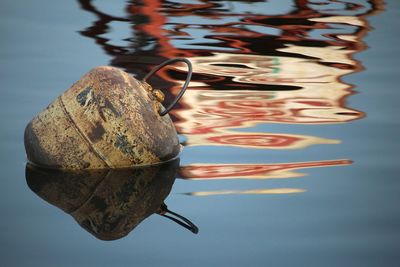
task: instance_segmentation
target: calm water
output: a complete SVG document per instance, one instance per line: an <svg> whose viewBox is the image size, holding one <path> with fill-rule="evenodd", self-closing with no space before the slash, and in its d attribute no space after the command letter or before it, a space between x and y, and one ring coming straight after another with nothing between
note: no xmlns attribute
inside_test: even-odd
<svg viewBox="0 0 400 267"><path fill-rule="evenodd" d="M31 3L7 0L0 3L0 56L1 98L0 159L2 170L0 185L0 257L2 266L398 266L400 259L400 240L399 119L398 92L400 52L400 3L396 1L206 1L169 1L145 0L141 3L121 1L35 1ZM141 78L157 64L174 57L188 57L194 65L194 75L189 89L171 115L185 147L179 161L161 170L60 177L54 174L25 172L26 157L23 145L23 130L28 121L92 67L100 65L116 66ZM168 208L186 217L199 228L199 234L195 234L159 215L149 215L156 210L148 210L141 215L146 219L130 232L138 203L126 203L125 228L117 233L105 228L107 234L99 237L116 241L99 240L85 219L91 216L90 201L75 203L69 199L87 199L98 186L95 194L107 197L120 189L130 194L128 183L142 184L143 199L152 199L156 208L165 199ZM187 73L185 67L178 64L162 70L152 81L153 85L165 90L169 102L178 93ZM142 182L148 174L152 180L143 186ZM107 212L121 212L111 206Z"/></svg>

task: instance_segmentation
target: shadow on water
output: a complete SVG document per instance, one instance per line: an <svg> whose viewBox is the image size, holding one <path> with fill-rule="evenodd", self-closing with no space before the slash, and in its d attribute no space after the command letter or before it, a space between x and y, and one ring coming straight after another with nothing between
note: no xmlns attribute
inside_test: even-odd
<svg viewBox="0 0 400 267"><path fill-rule="evenodd" d="M194 233L198 233L198 228L186 218L169 210L164 202L171 190L179 167L179 158L173 161L158 165L130 169L110 170L98 170L66 171L45 169L26 164L26 178L29 188L43 199L51 204L56 206L72 216L81 226L96 237L103 240L114 240L124 237L146 218L155 213L170 219L176 222Z"/></svg>

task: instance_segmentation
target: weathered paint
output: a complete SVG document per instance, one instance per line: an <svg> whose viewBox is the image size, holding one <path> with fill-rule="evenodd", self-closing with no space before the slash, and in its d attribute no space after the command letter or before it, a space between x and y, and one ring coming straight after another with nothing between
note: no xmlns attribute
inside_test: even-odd
<svg viewBox="0 0 400 267"><path fill-rule="evenodd" d="M25 132L25 146L28 158L31 162L45 167L67 169L84 169L119 168L158 163L176 157L180 150L180 146L175 128L169 116L159 116L159 110L163 108L160 102L165 98L160 91L154 90L146 83L137 80L127 73L112 67L103 66L95 68L86 74L62 95L34 118L27 126Z"/></svg>

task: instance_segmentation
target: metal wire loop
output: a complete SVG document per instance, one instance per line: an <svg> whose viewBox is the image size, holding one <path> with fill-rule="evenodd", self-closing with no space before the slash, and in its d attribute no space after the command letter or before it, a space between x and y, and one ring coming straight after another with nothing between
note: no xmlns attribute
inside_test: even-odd
<svg viewBox="0 0 400 267"><path fill-rule="evenodd" d="M143 79L144 83L145 82L153 75L162 68L168 65L178 62L185 62L188 67L188 72L187 77L184 83L180 92L168 107L160 112L159 115L162 116L166 115L177 103L183 95L185 92L190 82L192 75L193 70L192 69L192 65L190 61L188 59L184 58L173 58L175 59L170 59L165 61L150 71Z"/></svg>
<svg viewBox="0 0 400 267"><path fill-rule="evenodd" d="M158 213L158 214L175 222L187 229L191 231L192 233L197 234L199 231L198 227L189 220L181 215L178 214L174 212L170 211L165 203L162 203L162 204ZM171 214L172 215L167 215L167 213Z"/></svg>

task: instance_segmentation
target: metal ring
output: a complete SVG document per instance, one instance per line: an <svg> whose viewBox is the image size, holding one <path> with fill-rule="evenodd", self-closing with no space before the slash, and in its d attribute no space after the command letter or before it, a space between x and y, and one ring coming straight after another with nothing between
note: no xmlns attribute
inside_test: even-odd
<svg viewBox="0 0 400 267"><path fill-rule="evenodd" d="M188 68L188 72L187 77L183 86L181 90L177 96L167 108L159 113L160 117L165 115L173 108L183 95L185 92L190 82L193 70L192 69L192 65L190 61L188 59L184 58L173 58L175 59L170 59L165 61L153 69L144 77L142 81L146 82L148 78L149 78L162 68L167 65L177 62L183 62L187 64Z"/></svg>

